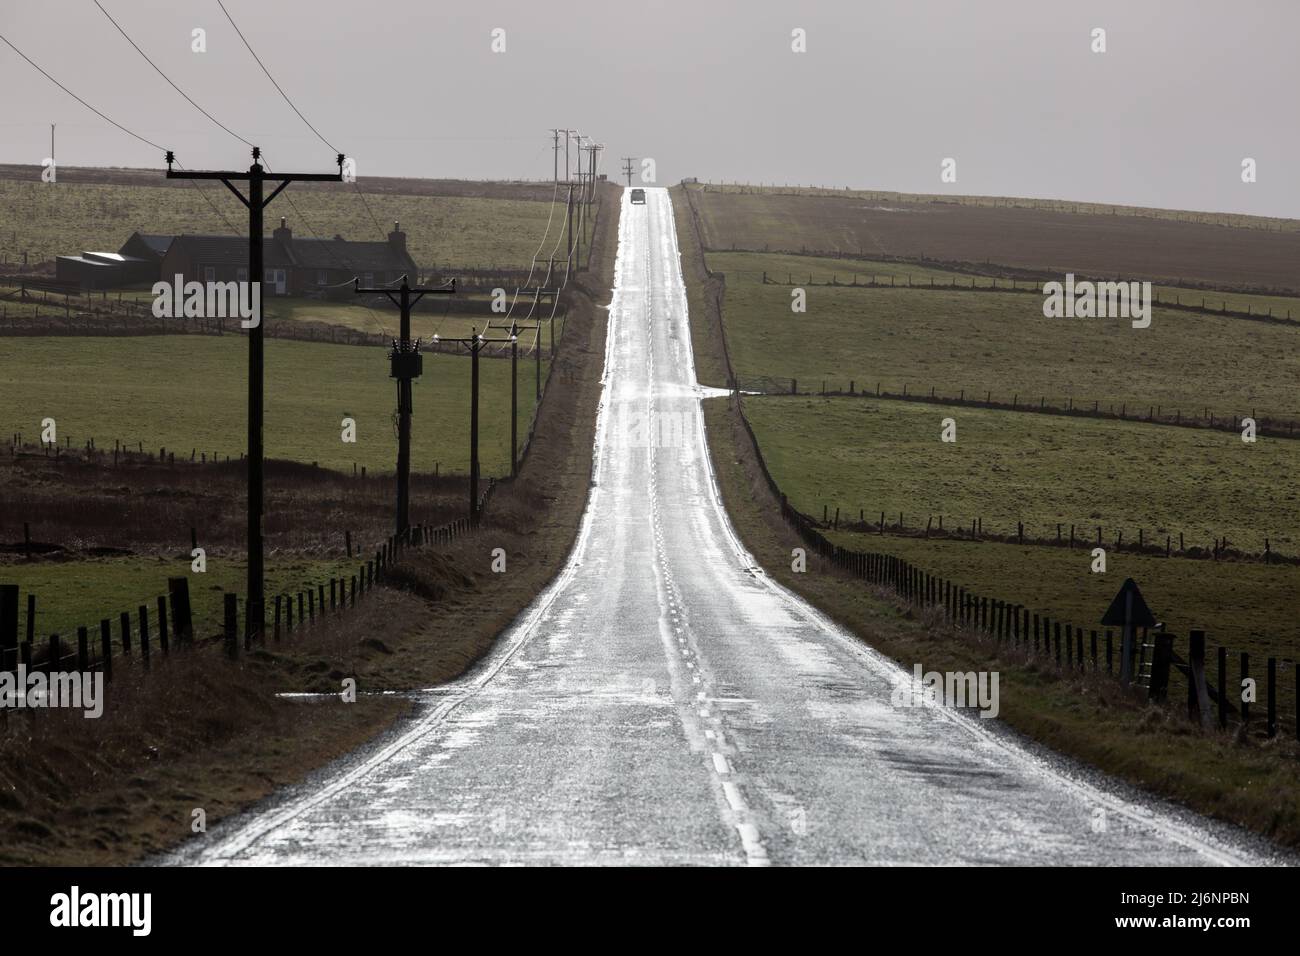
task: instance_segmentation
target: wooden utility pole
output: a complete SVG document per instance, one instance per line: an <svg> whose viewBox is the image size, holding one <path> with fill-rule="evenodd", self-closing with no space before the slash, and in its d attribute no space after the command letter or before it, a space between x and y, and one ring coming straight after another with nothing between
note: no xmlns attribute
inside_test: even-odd
<svg viewBox="0 0 1300 956"><path fill-rule="evenodd" d="M590 148L590 170L588 178L588 189L587 202L589 206L594 201L597 170L599 163L599 153L605 148L604 144L593 144Z"/></svg>
<svg viewBox="0 0 1300 956"><path fill-rule="evenodd" d="M537 330L540 341L540 326L520 326L516 323L512 325L510 332L511 360L511 478L518 476L518 443L517 439L518 427L518 336L521 331ZM540 398L540 347L537 365L538 395Z"/></svg>
<svg viewBox="0 0 1300 956"><path fill-rule="evenodd" d="M573 241L573 183L568 183L568 196L566 208L567 222L567 244L568 248L566 258L566 283L571 273L577 270L573 262L576 251Z"/></svg>
<svg viewBox="0 0 1300 956"><path fill-rule="evenodd" d="M354 293L359 294L385 294L401 311L399 339L394 341L390 356L390 376L398 382L398 416L399 420L397 478L396 534L403 537L409 529L409 498L411 417L413 409L412 380L422 374L422 360L418 340L411 341L410 319L412 307L426 294L455 294L455 279L447 286L429 289L409 287L408 276L403 275L395 297L392 288L362 289L358 279L354 279Z"/></svg>
<svg viewBox="0 0 1300 956"><path fill-rule="evenodd" d="M631 186L634 164L636 160L636 157L623 157L624 168L623 171L627 181L627 186Z"/></svg>
<svg viewBox="0 0 1300 956"><path fill-rule="evenodd" d="M264 550L262 528L264 505L264 447L263 443L264 399L264 329L260 307L247 328L249 339L247 484L247 634L257 637L265 631ZM259 296L263 277L263 229L264 209L293 181L343 182L342 168L345 157L340 153L336 158L339 168L338 173L268 173L260 162L260 147L252 147L253 162L247 171L177 171L173 169L174 152L166 151L167 179L220 180L249 210L249 281L258 284ZM269 195L264 197L264 185L267 181L279 183ZM234 182L248 182L248 196L240 193Z"/></svg>
<svg viewBox="0 0 1300 956"><path fill-rule="evenodd" d="M566 182L572 179L572 167L570 161L570 153L569 146L571 134L576 134L577 130L565 129L560 131L565 133L566 178Z"/></svg>

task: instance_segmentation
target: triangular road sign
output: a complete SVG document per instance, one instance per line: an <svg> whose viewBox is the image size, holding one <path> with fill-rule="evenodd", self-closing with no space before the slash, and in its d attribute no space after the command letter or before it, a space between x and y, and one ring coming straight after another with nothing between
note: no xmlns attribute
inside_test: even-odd
<svg viewBox="0 0 1300 956"><path fill-rule="evenodd" d="M1158 623L1145 601L1138 587L1131 577L1124 581L1120 590L1100 621L1101 625L1122 627L1126 624L1136 627L1151 627ZM1126 613L1130 593L1132 597L1131 612Z"/></svg>

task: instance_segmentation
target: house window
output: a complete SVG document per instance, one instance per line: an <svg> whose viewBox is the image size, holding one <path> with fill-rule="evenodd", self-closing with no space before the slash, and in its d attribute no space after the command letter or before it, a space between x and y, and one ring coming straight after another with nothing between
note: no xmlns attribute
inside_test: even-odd
<svg viewBox="0 0 1300 956"><path fill-rule="evenodd" d="M363 284L368 287L374 287L374 272L366 272L363 277Z"/></svg>
<svg viewBox="0 0 1300 956"><path fill-rule="evenodd" d="M247 267L239 267L236 271L236 275L237 281L242 282L247 281Z"/></svg>
<svg viewBox="0 0 1300 956"><path fill-rule="evenodd" d="M214 282L216 279L216 268L211 266L206 266L204 269L204 280L207 282Z"/></svg>
<svg viewBox="0 0 1300 956"><path fill-rule="evenodd" d="M328 284L328 274L327 270L318 270L317 280L317 284L323 286Z"/></svg>

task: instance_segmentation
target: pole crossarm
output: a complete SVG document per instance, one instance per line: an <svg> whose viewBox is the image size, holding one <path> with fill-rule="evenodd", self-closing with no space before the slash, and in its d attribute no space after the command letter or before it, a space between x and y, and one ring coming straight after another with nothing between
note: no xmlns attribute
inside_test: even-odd
<svg viewBox="0 0 1300 956"><path fill-rule="evenodd" d="M408 305L413 306L421 300L425 294L446 295L454 295L456 291L456 281L453 277L445 286L430 288L417 288L408 286L408 275L403 275L401 279L402 285L395 289L391 287L369 288L361 288L359 278L354 278L354 292L358 294L383 294L400 309L404 308L401 297L403 293L410 297Z"/></svg>
<svg viewBox="0 0 1300 956"><path fill-rule="evenodd" d="M290 182L343 182L342 168L345 158L344 154L338 154L336 158L339 168L338 173L270 173L260 163L260 147L254 147L252 151L254 163L248 170L223 171L201 170L187 170L177 171L172 167L175 161L174 152L170 150L166 153L167 170L166 175L167 179L211 180L222 181L247 207L252 204L232 183L250 181L255 178L263 182L276 182L280 184L260 203L265 208Z"/></svg>

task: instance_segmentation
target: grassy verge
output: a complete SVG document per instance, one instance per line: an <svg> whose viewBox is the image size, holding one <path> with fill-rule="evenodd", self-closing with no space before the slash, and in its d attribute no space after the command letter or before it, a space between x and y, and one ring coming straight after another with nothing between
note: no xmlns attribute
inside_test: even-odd
<svg viewBox="0 0 1300 956"><path fill-rule="evenodd" d="M726 359L721 346L724 336L721 311L722 281L709 276L700 238L694 226L691 209L683 187L677 186L670 189L687 298L687 304L697 380L707 385L724 388L729 382Z"/></svg>

